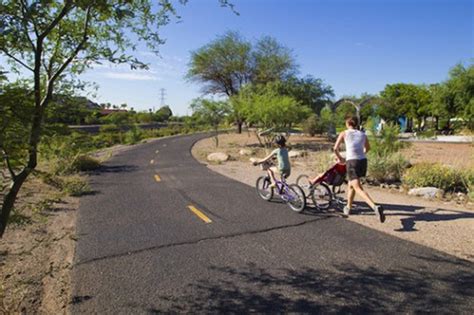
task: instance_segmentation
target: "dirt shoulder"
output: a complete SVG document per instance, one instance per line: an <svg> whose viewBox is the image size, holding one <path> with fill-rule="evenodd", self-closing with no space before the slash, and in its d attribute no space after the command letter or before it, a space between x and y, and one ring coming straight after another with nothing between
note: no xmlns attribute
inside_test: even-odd
<svg viewBox="0 0 474 315"><path fill-rule="evenodd" d="M0 314L69 314L71 279L70 272L72 268L76 240L75 231L77 210L79 206L80 198L67 196L61 190L50 183L46 183L41 173L41 166L40 171L29 177L21 190L4 237L0 241ZM134 147L129 145L118 145L113 147L94 152L93 156L103 162L118 153ZM80 180L87 181L87 175L75 175L74 180ZM150 138L146 142L155 140Z"/></svg>
<svg viewBox="0 0 474 315"><path fill-rule="evenodd" d="M370 185L367 190L376 201L384 205L386 209L387 219L385 223L379 223L372 211L356 197L357 207L349 220L394 236L439 250L466 260L474 261L474 241L472 237L474 233L474 207L472 203L460 204L453 201L431 200L407 195L394 189L384 189ZM246 184L254 186L256 180L263 172L249 163L250 156L240 156L240 150L248 149L254 152L255 156L261 157L265 154L264 150L258 148L256 137L250 133L241 135L230 134L220 135L220 147L216 149L212 139L205 139L198 142L193 148L192 153L200 162L205 164L212 170ZM292 160L292 173L289 181L293 183L300 174L315 174L321 171L321 165L327 162L322 158L308 153L306 156L297 158ZM307 138L290 136L289 143L299 150L305 143L318 150L325 150L328 146L328 142L321 138ZM218 164L214 163L210 164L206 161L206 155L213 152L226 152L232 157L229 161ZM454 156L458 154L452 151L457 148L472 156L472 147L455 145L450 147L449 154ZM417 147L417 159L429 158L432 151L431 147L426 151L421 147ZM339 211L333 210L334 215L339 215Z"/></svg>

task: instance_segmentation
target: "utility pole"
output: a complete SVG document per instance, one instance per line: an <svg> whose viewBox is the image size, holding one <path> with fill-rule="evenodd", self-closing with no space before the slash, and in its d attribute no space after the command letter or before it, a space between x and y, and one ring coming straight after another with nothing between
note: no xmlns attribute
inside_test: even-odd
<svg viewBox="0 0 474 315"><path fill-rule="evenodd" d="M166 89L162 88L160 90L160 97L161 103L160 101L160 105L162 108L165 104Z"/></svg>

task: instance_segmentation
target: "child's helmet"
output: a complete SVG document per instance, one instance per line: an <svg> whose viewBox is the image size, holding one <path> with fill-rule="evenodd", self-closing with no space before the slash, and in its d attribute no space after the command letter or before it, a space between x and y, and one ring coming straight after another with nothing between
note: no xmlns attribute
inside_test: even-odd
<svg viewBox="0 0 474 315"><path fill-rule="evenodd" d="M281 135L277 135L274 139L274 143L276 143L276 144L281 146L285 145L286 141L285 137Z"/></svg>

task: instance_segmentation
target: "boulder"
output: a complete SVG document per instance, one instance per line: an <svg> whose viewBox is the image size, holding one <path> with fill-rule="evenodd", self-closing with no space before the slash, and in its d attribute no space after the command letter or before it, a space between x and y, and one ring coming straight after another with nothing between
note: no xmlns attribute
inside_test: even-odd
<svg viewBox="0 0 474 315"><path fill-rule="evenodd" d="M302 157L306 154L305 153L304 151L292 150L290 151L289 152L289 157L291 158L295 158Z"/></svg>
<svg viewBox="0 0 474 315"><path fill-rule="evenodd" d="M420 188L413 188L409 190L408 194L411 195L417 196L421 196L424 198L430 198L441 197L444 195L444 191L441 189L434 187L424 187Z"/></svg>
<svg viewBox="0 0 474 315"><path fill-rule="evenodd" d="M207 160L211 162L223 162L228 161L230 157L228 154L221 152L214 152L216 153L212 153L207 156Z"/></svg>
<svg viewBox="0 0 474 315"><path fill-rule="evenodd" d="M253 163L259 160L258 158L252 157L248 160L252 163Z"/></svg>
<svg viewBox="0 0 474 315"><path fill-rule="evenodd" d="M248 149L241 149L239 152L240 155L243 156L249 156L254 155L254 152L252 150Z"/></svg>

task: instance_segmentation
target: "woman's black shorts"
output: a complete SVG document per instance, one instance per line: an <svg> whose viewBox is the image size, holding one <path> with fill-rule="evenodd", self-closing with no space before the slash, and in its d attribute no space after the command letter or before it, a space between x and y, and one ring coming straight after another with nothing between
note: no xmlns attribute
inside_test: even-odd
<svg viewBox="0 0 474 315"><path fill-rule="evenodd" d="M346 163L348 179L351 180L358 179L366 176L367 170L367 159L361 159L359 160L347 160Z"/></svg>

